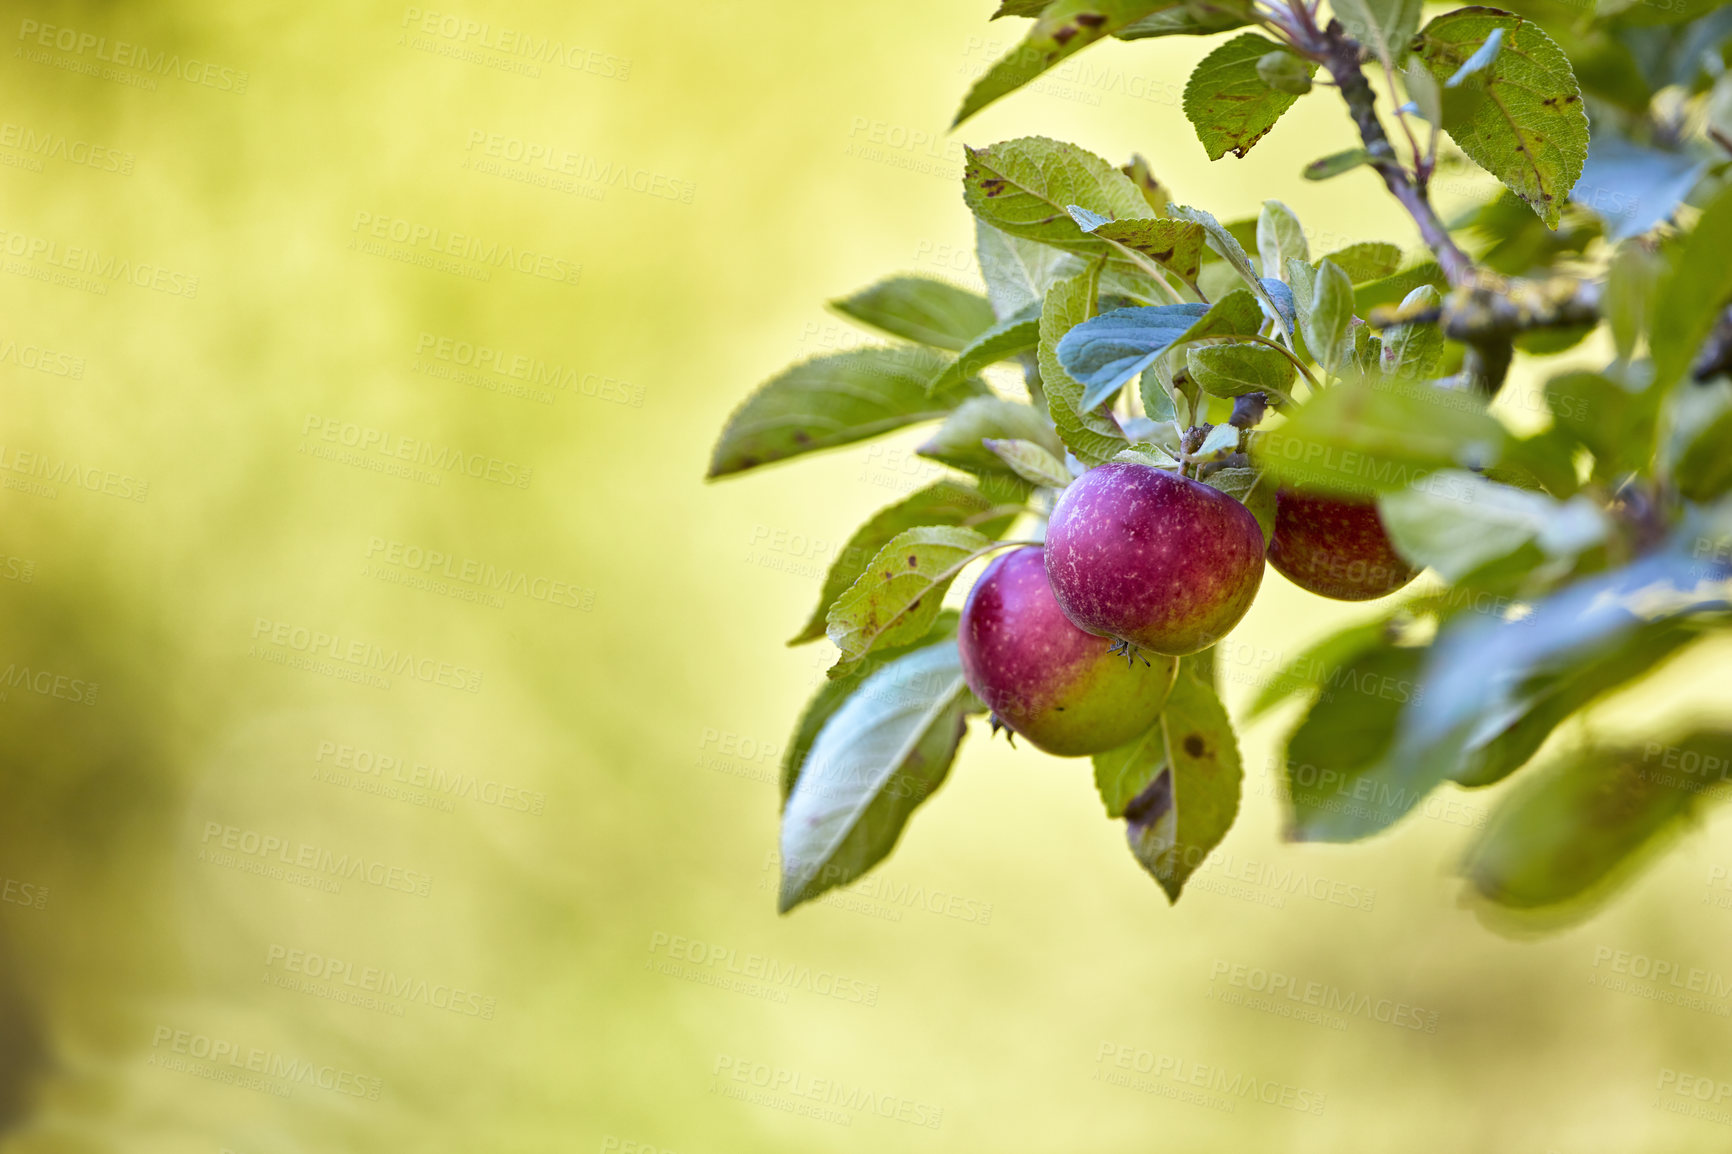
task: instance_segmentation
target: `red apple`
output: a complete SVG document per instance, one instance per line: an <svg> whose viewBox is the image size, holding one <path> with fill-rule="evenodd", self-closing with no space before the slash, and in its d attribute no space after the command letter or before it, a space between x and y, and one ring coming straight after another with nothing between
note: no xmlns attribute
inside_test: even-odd
<svg viewBox="0 0 1732 1154"><path fill-rule="evenodd" d="M963 671L970 688L992 710L997 720L1041 749L1060 756L1079 756L1108 750L1129 741L1154 723L1165 701L1174 670L1171 660L1127 662L1107 638L1083 632L1066 619L1049 587L1042 548L1023 547L994 559L971 590L962 611L958 639Z"/></svg>
<svg viewBox="0 0 1732 1154"><path fill-rule="evenodd" d="M1384 596L1410 583L1419 572L1395 551L1373 501L1320 495L1292 489L1277 490L1274 529L1268 553L1269 563L1300 588L1327 598L1350 601L1368 600Z"/></svg>
<svg viewBox="0 0 1732 1154"><path fill-rule="evenodd" d="M1188 655L1212 646L1242 618L1255 597L1263 572L1264 540L1256 519L1241 503L1225 493L1172 472L1137 463L1111 463L1091 470L1064 490L1050 515L1046 544L1047 571L1056 598L1070 620L1080 628L1162 654Z"/></svg>

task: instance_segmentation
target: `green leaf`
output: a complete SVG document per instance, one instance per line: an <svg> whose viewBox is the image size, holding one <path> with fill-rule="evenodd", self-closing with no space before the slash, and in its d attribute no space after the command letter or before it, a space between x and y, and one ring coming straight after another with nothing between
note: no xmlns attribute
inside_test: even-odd
<svg viewBox="0 0 1732 1154"><path fill-rule="evenodd" d="M1173 206L1173 214L1183 219L1194 221L1204 228L1208 247L1213 251L1234 271L1272 316L1285 316L1285 311L1270 293L1269 288L1258 275L1240 241L1228 227L1224 226L1211 214L1203 210L1182 206ZM1254 237L1256 222L1248 222Z"/></svg>
<svg viewBox="0 0 1732 1154"><path fill-rule="evenodd" d="M928 395L926 384L950 361L946 355L916 346L861 348L818 357L789 368L760 387L732 414L714 449L707 477L711 479L739 473L765 464L874 437L917 422L940 418L967 398L985 393L985 385L970 379Z"/></svg>
<svg viewBox="0 0 1732 1154"><path fill-rule="evenodd" d="M1189 0L1143 18L1114 33L1119 39L1129 40L1174 35L1210 35L1244 26L1253 20L1251 0Z"/></svg>
<svg viewBox="0 0 1732 1154"><path fill-rule="evenodd" d="M1120 451L1113 457L1112 461L1142 464L1175 472L1180 464L1176 455L1164 445L1151 442L1141 442Z"/></svg>
<svg viewBox="0 0 1732 1154"><path fill-rule="evenodd" d="M1075 146L1040 137L1026 137L967 152L964 175L964 200L977 218L999 231L1092 258L1113 254L1108 242L1082 231L1068 210L1074 205L1111 220L1143 217L1148 211L1146 199L1129 178L1101 158Z"/></svg>
<svg viewBox="0 0 1732 1154"><path fill-rule="evenodd" d="M1487 412L1484 398L1423 383L1392 380L1375 384L1349 381L1324 390L1297 408L1284 425L1258 436L1258 460L1283 482L1348 495L1398 490L1438 469L1482 467L1497 460L1509 438L1503 426Z"/></svg>
<svg viewBox="0 0 1732 1154"><path fill-rule="evenodd" d="M1608 270L1603 302L1603 309L1620 359L1627 361L1634 358L1639 341L1649 333L1652 324L1660 282L1666 268L1664 259L1639 241L1631 240L1619 245Z"/></svg>
<svg viewBox="0 0 1732 1154"><path fill-rule="evenodd" d="M1301 171L1302 177L1307 180L1317 182L1328 180L1370 163L1370 155L1364 148L1354 148L1330 154L1308 163Z"/></svg>
<svg viewBox="0 0 1732 1154"><path fill-rule="evenodd" d="M1095 783L1109 818L1124 818L1126 809L1167 767L1163 729L1158 722L1124 745L1092 756Z"/></svg>
<svg viewBox="0 0 1732 1154"><path fill-rule="evenodd" d="M990 303L980 295L933 278L907 275L889 278L851 296L830 302L833 309L863 324L917 343L954 351L961 349L996 321Z"/></svg>
<svg viewBox="0 0 1732 1154"><path fill-rule="evenodd" d="M1285 397L1296 375L1295 366L1285 354L1264 344L1236 344L1195 345L1187 350L1186 361L1190 376L1205 393L1220 397L1236 397L1247 393L1262 392L1273 398Z"/></svg>
<svg viewBox="0 0 1732 1154"><path fill-rule="evenodd" d="M805 626L787 644L798 645L826 636L825 623L830 605L859 578L876 554L901 532L921 526L946 525L972 527L995 539L1002 535L1014 519L1013 515L987 516L996 506L976 488L951 480L942 480L882 509L860 526L837 554L825 578L817 606Z"/></svg>
<svg viewBox="0 0 1732 1154"><path fill-rule="evenodd" d="M1360 242L1328 254L1327 259L1345 272L1356 287L1388 276L1398 271L1402 257L1400 247L1387 242Z"/></svg>
<svg viewBox="0 0 1732 1154"><path fill-rule="evenodd" d="M994 544L987 536L968 528L949 526L926 526L905 530L890 541L873 558L857 580L834 602L827 615L827 634L841 652L831 676L842 676L851 664L876 649L908 644L927 633L941 610L946 590L965 566Z"/></svg>
<svg viewBox="0 0 1732 1154"><path fill-rule="evenodd" d="M1056 349L1057 361L1068 375L1085 387L1079 406L1086 410L1111 400L1120 387L1148 367L1208 312L1208 306L1196 303L1116 309L1075 326L1061 339Z"/></svg>
<svg viewBox="0 0 1732 1154"><path fill-rule="evenodd" d="M1288 838L1306 841L1352 841L1386 828L1421 800L1386 767L1386 755L1393 745L1404 706L1418 698L1418 678L1427 650L1376 644L1344 660L1332 673L1327 685L1288 740L1283 768L1289 805Z"/></svg>
<svg viewBox="0 0 1732 1154"><path fill-rule="evenodd" d="M1335 682L1339 670L1357 655L1386 640L1387 624L1385 620L1378 619L1357 624L1327 636L1303 651L1262 685L1247 711L1247 719L1255 719L1290 697L1310 694Z"/></svg>
<svg viewBox="0 0 1732 1154"><path fill-rule="evenodd" d="M1184 93L1183 108L1211 160L1218 159L1230 151L1241 158L1263 137L1297 98L1294 94L1270 88L1259 73L1258 61L1273 51L1290 54L1307 78L1315 72L1316 64L1294 55L1274 41L1249 32L1226 42L1205 57L1192 72Z"/></svg>
<svg viewBox="0 0 1732 1154"><path fill-rule="evenodd" d="M1153 174L1146 159L1139 154L1133 154L1130 162L1120 169L1142 193L1146 202L1156 216L1165 216L1171 200L1164 188Z"/></svg>
<svg viewBox="0 0 1732 1154"><path fill-rule="evenodd" d="M1644 866L1703 810L1705 788L1719 783L1732 765L1732 734L1710 731L1693 733L1678 742L1650 742L1642 747L1577 749L1563 754L1506 798L1467 855L1461 870L1479 896L1502 907L1525 911L1571 906L1571 920L1588 912Z"/></svg>
<svg viewBox="0 0 1732 1154"><path fill-rule="evenodd" d="M1309 259L1309 251L1302 227L1296 216L1286 205L1274 200L1266 200L1258 220L1257 231L1257 244L1265 275L1285 277L1288 259L1295 259L1306 263Z"/></svg>
<svg viewBox="0 0 1732 1154"><path fill-rule="evenodd" d="M1617 482L1630 472L1647 470L1653 462L1656 438L1656 422L1660 390L1651 385L1636 392L1603 375L1577 371L1555 377L1546 383L1544 394L1555 424L1595 455L1595 477L1604 482Z"/></svg>
<svg viewBox="0 0 1732 1154"><path fill-rule="evenodd" d="M1308 347L1326 372L1335 373L1341 365L1353 320L1354 294L1352 282L1344 271L1325 258L1317 267L1310 296L1309 314L1303 323L1304 335Z"/></svg>
<svg viewBox="0 0 1732 1154"><path fill-rule="evenodd" d="M1497 783L1524 765L1566 718L1612 690L1640 678L1697 637L1691 630L1674 625L1639 631L1582 659L1543 674L1526 687L1519 706L1508 712L1493 714L1460 745L1459 764L1449 775L1460 784L1473 789Z"/></svg>
<svg viewBox="0 0 1732 1154"><path fill-rule="evenodd" d="M1416 57L1408 60L1402 70L1403 83L1410 99L1417 108L1420 116L1433 126L1441 126L1443 119L1443 109L1442 96L1438 80L1431 73L1423 60Z"/></svg>
<svg viewBox="0 0 1732 1154"><path fill-rule="evenodd" d="M959 352L957 359L932 379L928 387L930 392L941 392L980 372L993 364L1035 351L1038 347L1039 327L1039 306L1037 302L1012 318L993 324Z"/></svg>
<svg viewBox="0 0 1732 1154"><path fill-rule="evenodd" d="M1421 13L1421 0L1332 0L1332 6L1338 19L1351 37L1372 50L1376 57L1388 67L1395 68L1400 66L1418 26Z"/></svg>
<svg viewBox="0 0 1732 1154"><path fill-rule="evenodd" d="M1001 324L1026 315L1037 317L1046 292L1056 281L1077 275L1083 267L1078 258L1039 242L1009 235L977 219L977 258L990 300Z"/></svg>
<svg viewBox="0 0 1732 1154"><path fill-rule="evenodd" d="M1454 583L1484 566L1529 545L1537 545L1546 557L1570 559L1605 541L1611 527L1597 504L1582 496L1562 503L1544 494L1500 484L1463 470L1440 470L1413 487L1381 496L1378 507L1385 529L1398 552L1408 561L1434 569L1447 582Z"/></svg>
<svg viewBox="0 0 1732 1154"><path fill-rule="evenodd" d="M1191 221L1163 217L1116 220L1094 219L1094 213L1077 222L1083 230L1091 235L1122 245L1173 271L1187 282L1193 281L1198 273L1205 233L1202 226Z"/></svg>
<svg viewBox="0 0 1732 1154"><path fill-rule="evenodd" d="M1577 469L1577 441L1564 430L1555 425L1531 435L1512 439L1507 443L1498 463L1484 471L1485 477L1524 489L1542 491L1558 498L1572 497L1582 488Z"/></svg>
<svg viewBox="0 0 1732 1154"><path fill-rule="evenodd" d="M1149 785L1124 805L1128 840L1134 856L1160 884L1171 902L1177 901L1185 882L1227 834L1237 815L1242 789L1243 767L1230 720L1214 689L1197 673L1194 660L1184 659L1156 728L1159 732L1161 765ZM1142 765L1148 765L1154 751L1145 747ZM1097 783L1102 772L1097 762Z"/></svg>
<svg viewBox="0 0 1732 1154"><path fill-rule="evenodd" d="M1034 485L1062 489L1072 478L1062 459L1043 446L1027 440L1002 439L985 441L986 447L1001 459L1009 469L1022 479Z"/></svg>
<svg viewBox="0 0 1732 1154"><path fill-rule="evenodd" d="M1007 438L1034 441L1052 453L1063 455L1063 446L1047 419L1030 405L991 397L977 397L965 402L949 415L929 440L918 448L917 454L974 474L1009 471L1003 461L983 444L983 440Z"/></svg>
<svg viewBox="0 0 1732 1154"><path fill-rule="evenodd" d="M1371 309L1381 304L1396 304L1421 285L1430 285L1441 290L1449 287L1439 265L1430 260L1410 268L1356 287L1354 297L1354 310L1357 315L1367 316Z"/></svg>
<svg viewBox="0 0 1732 1154"><path fill-rule="evenodd" d="M859 877L889 854L912 812L943 783L964 732L968 695L955 642L946 642L907 655L872 674L822 725L782 811L780 846L782 866L779 905L781 913Z"/></svg>
<svg viewBox="0 0 1732 1154"><path fill-rule="evenodd" d="M1668 439L1668 473L1681 495L1692 501L1709 502L1732 489L1732 454L1727 451L1732 442L1732 384L1721 378L1710 383L1690 385L1679 398L1672 412L1672 434Z"/></svg>
<svg viewBox="0 0 1732 1154"><path fill-rule="evenodd" d="M1245 506L1257 520L1267 546L1273 535L1276 493L1275 486L1258 470L1246 467L1230 467L1217 470L1202 479L1203 483L1231 496Z"/></svg>
<svg viewBox="0 0 1732 1154"><path fill-rule="evenodd" d="M959 612L945 609L924 637L910 646L876 651L858 663L852 672L836 679L825 679L807 703L784 750L780 767L780 805L785 805L813 744L829 719L870 675L885 665L914 651L954 638L959 624Z"/></svg>
<svg viewBox="0 0 1732 1154"><path fill-rule="evenodd" d="M1729 603L1728 568L1668 549L1644 557L1617 570L1581 580L1536 603L1517 621L1480 614L1458 614L1437 636L1421 682L1425 708L1407 711L1387 762L1389 772L1416 788L1453 776L1477 783L1496 779L1533 752L1547 731L1583 700L1640 675L1688 640L1692 632L1725 622Z"/></svg>
<svg viewBox="0 0 1732 1154"><path fill-rule="evenodd" d="M1732 250L1732 184L1722 189L1705 208L1694 229L1685 237L1672 271L1660 285L1650 341L1654 366L1654 388L1667 389L1685 374L1711 330L1720 308L1732 294L1732 261L1726 258Z"/></svg>
<svg viewBox="0 0 1732 1154"><path fill-rule="evenodd" d="M1098 266L1091 266L1082 275L1055 283L1048 291L1042 311L1039 364L1050 413L1065 446L1085 465L1094 466L1105 462L1126 445L1124 434L1111 414L1101 409L1082 409L1083 386L1066 372L1057 358L1057 343L1074 327L1091 317L1095 305Z"/></svg>
<svg viewBox="0 0 1732 1154"><path fill-rule="evenodd" d="M1172 6L1178 0L1052 0L1042 11L1023 41L998 61L973 85L952 125L959 125L983 108L1034 79L1075 52L1153 12Z"/></svg>
<svg viewBox="0 0 1732 1154"><path fill-rule="evenodd" d="M1719 782L1732 763L1732 734L1708 731L1687 736L1680 742L1652 742L1639 749L1580 749L1565 753L1505 799L1462 863L1462 872L1480 897L1511 910L1545 910L1572 905L1571 920L1584 915L1656 857L1656 852L1693 821L1705 803L1703 789ZM1690 765L1695 771L1667 767Z"/></svg>
<svg viewBox="0 0 1732 1154"><path fill-rule="evenodd" d="M1523 198L1550 227L1556 228L1569 193L1580 176L1588 154L1588 123L1578 85L1568 58L1538 25L1498 9L1471 7L1449 12L1431 21L1419 34L1418 54L1434 78L1443 83L1453 77L1495 31L1503 31L1502 49L1473 82L1485 96L1465 118L1452 122L1446 114L1445 130L1468 156Z"/></svg>
<svg viewBox="0 0 1732 1154"><path fill-rule="evenodd" d="M1283 49L1277 49L1259 58L1256 63L1256 71L1259 78L1271 89L1296 96L1308 94L1312 88L1311 73L1314 67L1291 52Z"/></svg>
<svg viewBox="0 0 1732 1154"><path fill-rule="evenodd" d="M1501 52L1504 40L1504 29L1500 27L1492 30L1481 45L1473 51L1444 83L1446 89L1457 88L1470 78L1487 70Z"/></svg>
<svg viewBox="0 0 1732 1154"><path fill-rule="evenodd" d="M1380 371L1389 377L1420 381L1434 377L1441 362L1444 349L1444 336L1437 323L1415 323L1389 326L1381 333ZM1441 300L1436 288L1423 284L1404 297L1401 306L1404 311L1435 307Z"/></svg>

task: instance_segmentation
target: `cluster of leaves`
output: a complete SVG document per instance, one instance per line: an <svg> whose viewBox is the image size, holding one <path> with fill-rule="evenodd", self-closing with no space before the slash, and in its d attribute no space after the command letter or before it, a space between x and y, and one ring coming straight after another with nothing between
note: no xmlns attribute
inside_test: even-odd
<svg viewBox="0 0 1732 1154"><path fill-rule="evenodd" d="M1709 355L1732 292L1732 75L1723 68L1732 11L1683 0L1667 8L1602 2L1594 16L1547 4L1458 9L1421 24L1418 0L1335 0L1332 21L1310 0L1279 7L1250 0L1005 0L998 15L1034 18L1025 41L977 81L958 122L1103 37L1225 36L1192 73L1184 109L1211 158L1245 154L1326 71L1346 101L1366 147L1312 163L1302 175L1324 180L1367 166L1428 213L1427 182L1448 164L1477 164L1508 190L1447 227L1473 249L1471 276L1504 276L1494 302L1520 310L1525 282L1589 286L1601 319L1518 334L1528 356L1557 354L1606 325L1617 356L1599 372L1558 372L1544 387L1550 427L1518 436L1491 407L1499 383L1439 319L1477 280L1390 242L1365 242L1316 256L1295 213L1271 199L1256 219L1228 223L1172 200L1139 157L1121 168L1070 144L1030 137L969 150L962 193L975 218L984 296L932 278L896 275L832 306L896 342L815 358L766 382L729 418L710 463L714 478L932 421L938 426L919 452L955 473L873 515L840 552L794 645L830 638L839 654L827 680L801 714L782 767L782 909L854 880L890 852L913 811L943 783L978 702L963 680L946 593L967 566L1020 536L1038 538L1055 495L1089 467L1130 459L1192 476L1243 501L1269 534L1278 487L1374 498L1397 551L1436 577L1291 662L1251 703L1253 718L1296 696L1307 708L1287 739L1283 775L1290 837L1350 841L1389 827L1443 783L1486 788L1530 762L1564 721L1732 620L1732 381ZM1637 750L1565 743L1506 800L1463 865L1475 890L1502 908L1560 910L1603 892L1702 804L1732 764L1732 734L1661 734ZM1140 738L1094 759L1096 787L1138 860L1173 898L1237 816L1243 767L1208 652L1182 660L1163 716ZM1367 70L1383 85L1400 132L1384 135Z"/></svg>

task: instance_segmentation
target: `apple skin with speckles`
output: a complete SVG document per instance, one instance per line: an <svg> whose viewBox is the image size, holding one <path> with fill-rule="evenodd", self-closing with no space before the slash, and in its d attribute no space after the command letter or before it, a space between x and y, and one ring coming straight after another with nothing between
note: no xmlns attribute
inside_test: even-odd
<svg viewBox="0 0 1732 1154"><path fill-rule="evenodd" d="M1127 662L1125 656L1111 652L1110 640L1081 631L1064 616L1048 584L1042 548L1023 547L994 559L970 591L962 612L957 639L966 683L1003 724L1044 751L1060 756L1083 756L1120 746L1149 728L1157 719L1173 680L1173 659Z"/></svg>
<svg viewBox="0 0 1732 1154"><path fill-rule="evenodd" d="M1274 528L1268 553L1269 563L1298 587L1324 597L1347 601L1364 601L1388 595L1412 581L1420 572L1397 553L1389 538L1374 502L1282 489L1277 491Z"/></svg>
<svg viewBox="0 0 1732 1154"><path fill-rule="evenodd" d="M1056 599L1072 622L1086 631L1116 638L1159 654L1184 655L1207 649L1233 628L1249 609L1262 579L1265 555L1264 538L1255 517L1238 500L1206 485L1148 465L1120 461L1091 469L1063 491L1049 518L1046 546L1047 571Z"/></svg>

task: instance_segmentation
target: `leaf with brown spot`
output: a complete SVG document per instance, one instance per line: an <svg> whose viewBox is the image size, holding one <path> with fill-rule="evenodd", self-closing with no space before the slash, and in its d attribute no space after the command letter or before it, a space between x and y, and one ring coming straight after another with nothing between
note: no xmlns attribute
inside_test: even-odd
<svg viewBox="0 0 1732 1154"><path fill-rule="evenodd" d="M1201 263L1205 232L1201 224L1188 219L1144 218L1109 220L1088 227L1088 217L1082 225L1089 234L1132 250L1169 269L1188 282L1195 280Z"/></svg>
<svg viewBox="0 0 1732 1154"><path fill-rule="evenodd" d="M970 90L953 124L957 126L991 103L1025 85L1061 61L1090 44L1153 13L1176 6L1179 0L1052 0L1043 7L1024 40L989 68ZM1023 6L1014 14L1026 14L1029 6Z"/></svg>
<svg viewBox="0 0 1732 1154"><path fill-rule="evenodd" d="M1164 734L1171 807L1151 820L1140 820L1134 805L1127 812L1127 839L1137 860L1156 878L1172 902L1176 902L1187 879L1226 835L1237 815L1242 790L1242 763L1230 719L1216 692L1197 674L1194 659L1184 660L1157 726Z"/></svg>
<svg viewBox="0 0 1732 1154"><path fill-rule="evenodd" d="M939 612L945 592L964 567L994 545L990 538L972 529L954 526L923 526L900 533L881 549L865 573L833 603L827 615L827 633L842 653L829 676L845 676L860 659L877 649L908 644L927 633ZM904 557L912 562L905 568L901 563Z"/></svg>
<svg viewBox="0 0 1732 1154"><path fill-rule="evenodd" d="M1203 678L1197 658L1181 660L1168 698L1157 724L1131 742L1093 757L1095 782L1110 817L1125 817L1127 838L1134 856L1176 902L1185 882L1228 831L1237 815L1243 771L1230 720L1216 693Z"/></svg>
<svg viewBox="0 0 1732 1154"><path fill-rule="evenodd" d="M944 479L881 510L859 527L837 554L827 574L815 608L804 627L787 644L797 645L824 637L827 610L855 582L884 546L905 530L921 526L942 525L967 525L996 540L1010 527L1014 516L994 514L994 502L973 486Z"/></svg>
<svg viewBox="0 0 1732 1154"><path fill-rule="evenodd" d="M1146 217L1149 210L1144 196L1128 177L1100 157L1074 145L1040 137L1026 137L967 151L964 175L964 200L980 221L1004 233L1092 258L1110 255L1114 251L1105 240L1089 235L1077 224L1069 210L1073 204L1106 219Z"/></svg>
<svg viewBox="0 0 1732 1154"><path fill-rule="evenodd" d="M1297 95L1271 88L1257 71L1257 61L1272 52L1288 51L1273 40L1248 32L1222 44L1195 67L1186 86L1182 105L1212 161L1231 151L1242 159L1297 99ZM1308 76L1316 71L1316 64L1293 55L1305 68Z"/></svg>
<svg viewBox="0 0 1732 1154"><path fill-rule="evenodd" d="M1494 31L1503 31L1503 46L1488 66L1462 82L1461 88L1484 96L1453 115L1446 101L1444 128L1467 155L1526 201L1551 229L1558 226L1565 201L1582 172L1588 154L1589 128L1570 60L1538 25L1498 9L1471 6L1441 15L1420 31L1416 54L1439 83L1447 82Z"/></svg>

